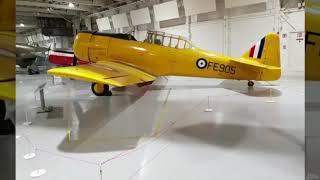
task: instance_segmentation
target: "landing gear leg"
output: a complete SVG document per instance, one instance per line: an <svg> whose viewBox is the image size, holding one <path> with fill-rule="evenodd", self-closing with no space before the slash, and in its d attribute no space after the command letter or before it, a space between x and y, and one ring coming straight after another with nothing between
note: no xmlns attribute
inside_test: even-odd
<svg viewBox="0 0 320 180"><path fill-rule="evenodd" d="M248 84L249 87L253 87L254 86L254 82L253 81L249 81Z"/></svg>
<svg viewBox="0 0 320 180"><path fill-rule="evenodd" d="M112 96L112 93L109 88L109 85L97 83L92 83L91 88L92 92L97 96Z"/></svg>

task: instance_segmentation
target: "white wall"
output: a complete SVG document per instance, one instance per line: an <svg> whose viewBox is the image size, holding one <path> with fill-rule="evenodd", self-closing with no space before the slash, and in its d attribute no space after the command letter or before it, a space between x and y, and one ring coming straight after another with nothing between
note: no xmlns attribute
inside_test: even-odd
<svg viewBox="0 0 320 180"><path fill-rule="evenodd" d="M160 29L160 31L161 31L172 34L183 36L188 38L189 36L188 25L178 25L180 26L176 26L165 28Z"/></svg>
<svg viewBox="0 0 320 180"><path fill-rule="evenodd" d="M304 40L305 22L305 14L302 10L297 12L293 12L282 14L280 17L280 21L281 43L281 53L282 65L284 74L289 74L299 72L304 72L304 64L305 50L304 46L305 42ZM298 33L302 33L302 38L297 38ZM296 39L303 39L302 41Z"/></svg>
<svg viewBox="0 0 320 180"><path fill-rule="evenodd" d="M211 51L218 53L224 53L224 25L223 21L219 20L220 21L209 21L191 24L191 41L197 46L202 48L203 49Z"/></svg>
<svg viewBox="0 0 320 180"><path fill-rule="evenodd" d="M230 40L229 44L230 50L230 55L232 56L239 57L241 56L251 48L254 44L260 40L269 32L273 32L274 30L274 16L261 16L259 15L255 17L248 17L244 16L240 18L237 18L231 19L230 24Z"/></svg>

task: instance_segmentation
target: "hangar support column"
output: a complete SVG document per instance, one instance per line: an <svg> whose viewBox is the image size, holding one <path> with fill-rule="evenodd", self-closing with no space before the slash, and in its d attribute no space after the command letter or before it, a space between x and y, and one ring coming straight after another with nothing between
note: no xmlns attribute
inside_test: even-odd
<svg viewBox="0 0 320 180"><path fill-rule="evenodd" d="M73 20L72 18L73 27L73 31L74 37L80 30L80 19L76 18L74 18Z"/></svg>

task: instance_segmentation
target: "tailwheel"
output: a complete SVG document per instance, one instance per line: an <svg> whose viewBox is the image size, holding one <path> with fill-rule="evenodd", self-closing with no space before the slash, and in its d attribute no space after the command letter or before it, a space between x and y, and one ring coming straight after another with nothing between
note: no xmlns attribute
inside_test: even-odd
<svg viewBox="0 0 320 180"><path fill-rule="evenodd" d="M249 87L253 87L254 86L254 82L253 81L249 81L248 84Z"/></svg>
<svg viewBox="0 0 320 180"><path fill-rule="evenodd" d="M92 83L91 88L92 92L97 96L111 96L112 94L112 93L109 89L109 85L98 83Z"/></svg>

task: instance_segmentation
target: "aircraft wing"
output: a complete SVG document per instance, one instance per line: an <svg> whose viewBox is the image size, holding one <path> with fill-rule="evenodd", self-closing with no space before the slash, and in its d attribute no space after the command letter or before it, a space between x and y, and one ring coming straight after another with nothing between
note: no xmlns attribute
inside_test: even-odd
<svg viewBox="0 0 320 180"><path fill-rule="evenodd" d="M107 84L114 86L119 87L127 86L135 84L153 81L157 78L152 75L138 69L122 63L120 62L114 62L110 61L108 62L100 62L69 67L55 68L48 71L49 74L66 78L70 78L84 81L100 83Z"/></svg>
<svg viewBox="0 0 320 180"><path fill-rule="evenodd" d="M0 67L5 67L0 72L0 99L3 100L14 100L15 98L15 62L14 58L2 56L0 54Z"/></svg>
<svg viewBox="0 0 320 180"><path fill-rule="evenodd" d="M16 83L13 79L12 81L3 83L4 82L0 82L0 99L3 100L5 99L10 100L14 100L15 98L15 85Z"/></svg>

